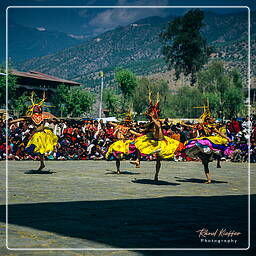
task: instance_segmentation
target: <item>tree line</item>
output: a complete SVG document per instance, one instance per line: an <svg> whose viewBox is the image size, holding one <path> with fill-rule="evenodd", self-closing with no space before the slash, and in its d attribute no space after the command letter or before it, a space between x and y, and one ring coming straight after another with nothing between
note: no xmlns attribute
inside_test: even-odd
<svg viewBox="0 0 256 256"><path fill-rule="evenodd" d="M109 88L104 90L104 98L105 107L110 110L110 115L115 116L126 111L131 104L133 105L133 110L137 115L141 117L146 109L148 104L148 91L150 90L154 96L159 92L160 96L160 105L161 111L160 116L163 118L167 117L174 118L196 118L201 114L200 110L193 107L201 106L209 102L211 111L216 118L230 118L245 114L246 109L244 104L245 98L245 93L242 76L236 68L230 71L224 69L224 62L215 61L196 74L196 78L197 82L192 86L181 86L174 93L169 87L167 81L163 80L152 80L145 78L136 77L130 70L124 69L118 69L115 76L118 83L118 88L121 93L114 89ZM128 81L130 86L122 86Z"/></svg>

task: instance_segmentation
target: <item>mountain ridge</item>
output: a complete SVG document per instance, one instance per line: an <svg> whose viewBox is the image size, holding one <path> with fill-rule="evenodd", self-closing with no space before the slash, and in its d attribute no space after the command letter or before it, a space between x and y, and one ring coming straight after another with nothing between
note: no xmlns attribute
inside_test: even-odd
<svg viewBox="0 0 256 256"><path fill-rule="evenodd" d="M52 30L48 30L42 27L27 27L16 23L10 20L8 27L8 54L11 59L15 62L25 61L34 57L38 57L47 55L72 46L80 43L82 41L75 38L73 38L66 33Z"/></svg>
<svg viewBox="0 0 256 256"><path fill-rule="evenodd" d="M159 40L159 34L167 25L169 21L159 22L165 20L161 17L153 16L136 21L126 26L116 28L101 34L80 44L49 55L38 58L33 58L25 62L17 64L17 67L25 71L32 69L57 76L81 82L88 86L93 87L98 84L97 72L103 70L106 74L106 82L113 80L113 71L117 66L121 66L129 68L139 75L151 75L152 73L165 72L166 68L161 51L161 44ZM245 62L241 57L237 63L232 58L236 42L247 36L247 15L245 12L232 14L217 14L206 12L204 22L206 25L201 31L206 37L209 43L215 45L217 49L215 58L227 61L234 66L240 66L240 61L243 65ZM255 14L251 22L255 25ZM226 45L230 43L232 51ZM239 54L245 54L243 48ZM242 67L246 70L246 64Z"/></svg>

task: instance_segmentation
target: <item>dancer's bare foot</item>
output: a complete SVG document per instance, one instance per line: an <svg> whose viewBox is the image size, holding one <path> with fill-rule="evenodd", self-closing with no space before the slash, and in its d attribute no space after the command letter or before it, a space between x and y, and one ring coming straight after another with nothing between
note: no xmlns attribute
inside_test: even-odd
<svg viewBox="0 0 256 256"><path fill-rule="evenodd" d="M121 171L119 170L117 170L117 174L121 174Z"/></svg>
<svg viewBox="0 0 256 256"><path fill-rule="evenodd" d="M137 160L133 161L130 161L131 164L135 165L136 168L140 168L140 162Z"/></svg>
<svg viewBox="0 0 256 256"><path fill-rule="evenodd" d="M207 182L206 180L205 184L210 184L212 180L211 175L210 177L209 173L206 173Z"/></svg>

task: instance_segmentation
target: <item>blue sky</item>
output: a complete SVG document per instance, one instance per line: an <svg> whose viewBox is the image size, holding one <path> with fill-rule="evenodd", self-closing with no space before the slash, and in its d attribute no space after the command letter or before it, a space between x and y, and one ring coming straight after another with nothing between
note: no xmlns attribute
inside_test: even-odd
<svg viewBox="0 0 256 256"><path fill-rule="evenodd" d="M182 8L176 9L162 9L156 8L144 9L129 9L125 8L115 9L109 9L97 8L93 9L83 8L70 8L64 9L60 8L56 9L52 8L32 8L16 8L8 10L9 17L12 21L25 26L32 27L38 27L50 30L55 30L73 34L85 34L89 31L93 31L96 34L100 33L118 26L122 26L145 17L152 16L160 16L165 17L169 15L181 15L187 10ZM101 0L20 0L6 0L4 4L2 3L1 14L2 18L5 14L4 9L8 6L81 6L87 6L85 5L96 6L102 5L111 6L143 6L150 5L173 6L188 6L186 5L194 6L211 5L215 6L219 5L236 6L248 6L253 9L255 9L256 1L248 0L163 0L109 0L105 1ZM220 13L226 13L240 11L243 9L222 8L210 10ZM4 24L4 19L2 19L1 28Z"/></svg>

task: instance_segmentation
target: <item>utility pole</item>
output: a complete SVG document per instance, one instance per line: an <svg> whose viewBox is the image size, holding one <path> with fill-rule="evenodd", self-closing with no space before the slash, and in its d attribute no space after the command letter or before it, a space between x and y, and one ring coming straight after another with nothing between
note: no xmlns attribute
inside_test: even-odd
<svg viewBox="0 0 256 256"><path fill-rule="evenodd" d="M102 70L100 73L99 71L99 76L101 77L101 81L100 94L100 99L99 114L99 118L101 118L102 111L102 107L103 93L103 86L104 82L103 77L104 79L104 74Z"/></svg>

